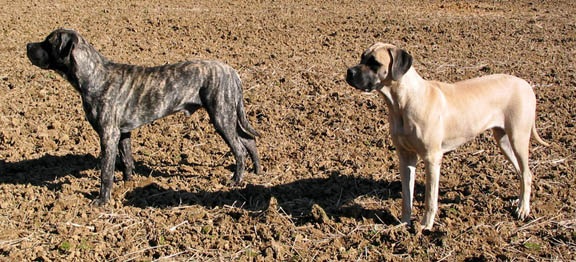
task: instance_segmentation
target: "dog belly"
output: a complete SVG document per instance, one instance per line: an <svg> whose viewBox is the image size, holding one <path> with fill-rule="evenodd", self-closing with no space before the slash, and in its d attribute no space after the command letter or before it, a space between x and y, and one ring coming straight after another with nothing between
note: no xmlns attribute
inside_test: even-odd
<svg viewBox="0 0 576 262"><path fill-rule="evenodd" d="M184 112L188 116L189 116L202 106L194 104L183 104L185 105L180 105L174 108L166 108L155 110L150 110L140 115L136 114L130 114L125 117L120 126L121 132L128 132L131 130L150 123L158 119L180 112Z"/></svg>
<svg viewBox="0 0 576 262"><path fill-rule="evenodd" d="M444 137L442 141L442 150L445 152L451 151L471 140L487 130L497 127L503 127L503 122L504 120L502 112L498 111L494 111L492 112L473 112L470 114L463 113L461 112L453 117L453 118L444 129Z"/></svg>
<svg viewBox="0 0 576 262"><path fill-rule="evenodd" d="M127 131L152 122L157 119L182 111L187 111L189 114L202 104L198 93L204 82L197 77L191 77L185 72L180 73L186 81L180 79L168 81L166 83L158 82L157 78L145 84L140 82L137 88L133 87L133 91L129 93L128 101L122 103L121 118L122 120L120 126L122 130Z"/></svg>
<svg viewBox="0 0 576 262"><path fill-rule="evenodd" d="M156 120L172 114L176 112L170 112L172 113L168 113L156 115L150 115L135 119L134 118L126 120L121 123L120 128L121 132L128 132L134 129L139 127L150 123Z"/></svg>
<svg viewBox="0 0 576 262"><path fill-rule="evenodd" d="M474 139L475 136L471 136L473 137L460 137L449 139L444 140L442 143L442 152L444 153L449 152L454 150L461 145L462 145L471 140Z"/></svg>
<svg viewBox="0 0 576 262"><path fill-rule="evenodd" d="M414 136L410 135L396 135L391 137L395 146L400 149L411 152L422 152L423 150L423 145L419 139Z"/></svg>

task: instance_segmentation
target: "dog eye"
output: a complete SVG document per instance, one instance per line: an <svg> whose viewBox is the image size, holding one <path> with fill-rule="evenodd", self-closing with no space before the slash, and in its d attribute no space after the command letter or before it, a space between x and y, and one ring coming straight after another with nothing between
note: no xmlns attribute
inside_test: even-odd
<svg viewBox="0 0 576 262"><path fill-rule="evenodd" d="M51 45L47 42L49 41L44 41L40 43L41 48L45 50L51 50Z"/></svg>
<svg viewBox="0 0 576 262"><path fill-rule="evenodd" d="M381 65L380 63L376 61L374 57L370 57L366 62L366 64L364 64L374 71L377 71Z"/></svg>

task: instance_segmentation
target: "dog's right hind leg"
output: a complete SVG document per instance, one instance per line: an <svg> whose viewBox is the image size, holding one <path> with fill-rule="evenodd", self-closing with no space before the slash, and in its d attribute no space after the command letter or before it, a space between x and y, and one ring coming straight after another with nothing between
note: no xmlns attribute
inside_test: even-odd
<svg viewBox="0 0 576 262"><path fill-rule="evenodd" d="M259 174L262 172L259 160L259 157L256 145L255 140L254 138L250 138L240 137L240 140L243 145L248 152L253 163L254 173Z"/></svg>
<svg viewBox="0 0 576 262"><path fill-rule="evenodd" d="M517 160L512 149L509 138L506 134L504 130L500 128L493 128L492 131L493 131L493 135L501 151L504 155L507 160L512 164L516 173L520 173L520 168Z"/></svg>
<svg viewBox="0 0 576 262"><path fill-rule="evenodd" d="M234 183L239 184L243 178L243 174L245 167L246 154L247 154L244 144L242 143L238 134L236 125L237 121L235 114L229 114L225 112L217 112L211 107L207 107L207 110L215 128L218 134L223 138L226 143L230 148L235 158L236 162L236 166L233 178Z"/></svg>

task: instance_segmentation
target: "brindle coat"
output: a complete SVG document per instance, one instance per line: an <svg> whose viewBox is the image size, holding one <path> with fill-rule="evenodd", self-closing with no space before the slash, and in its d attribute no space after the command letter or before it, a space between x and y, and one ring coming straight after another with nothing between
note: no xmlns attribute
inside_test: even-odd
<svg viewBox="0 0 576 262"><path fill-rule="evenodd" d="M247 120L244 110L241 81L235 70L226 64L216 61L196 60L174 64L154 67L146 67L114 63L107 59L75 31L59 29L48 35L45 41L27 44L27 56L33 64L41 68L54 70L67 79L80 94L87 119L100 136L101 152L101 186L99 198L94 203L101 205L110 200L116 155L120 153L124 180L130 180L134 167L130 144L130 134L131 130L165 116L182 111L189 115L202 107L206 109L215 128L229 146L235 157L236 167L233 179L237 184L243 178L246 150L250 154L256 173L261 173L255 139L259 134L252 128Z"/></svg>

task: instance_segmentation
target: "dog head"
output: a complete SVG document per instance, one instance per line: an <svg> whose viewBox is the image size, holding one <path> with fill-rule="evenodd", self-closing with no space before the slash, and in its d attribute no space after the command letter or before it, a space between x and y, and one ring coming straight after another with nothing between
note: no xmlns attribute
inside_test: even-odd
<svg viewBox="0 0 576 262"><path fill-rule="evenodd" d="M32 64L43 69L51 69L61 73L68 72L71 66L72 60L71 58L72 52L78 43L80 37L74 30L58 29L49 34L43 42L29 43L27 45L27 55Z"/></svg>
<svg viewBox="0 0 576 262"><path fill-rule="evenodd" d="M368 92L380 89L385 86L390 86L393 81L399 81L402 77L410 68L412 64L412 56L405 51L389 44L379 43L375 43L362 53L360 64L349 68L347 72L346 80L348 84L360 90Z"/></svg>

